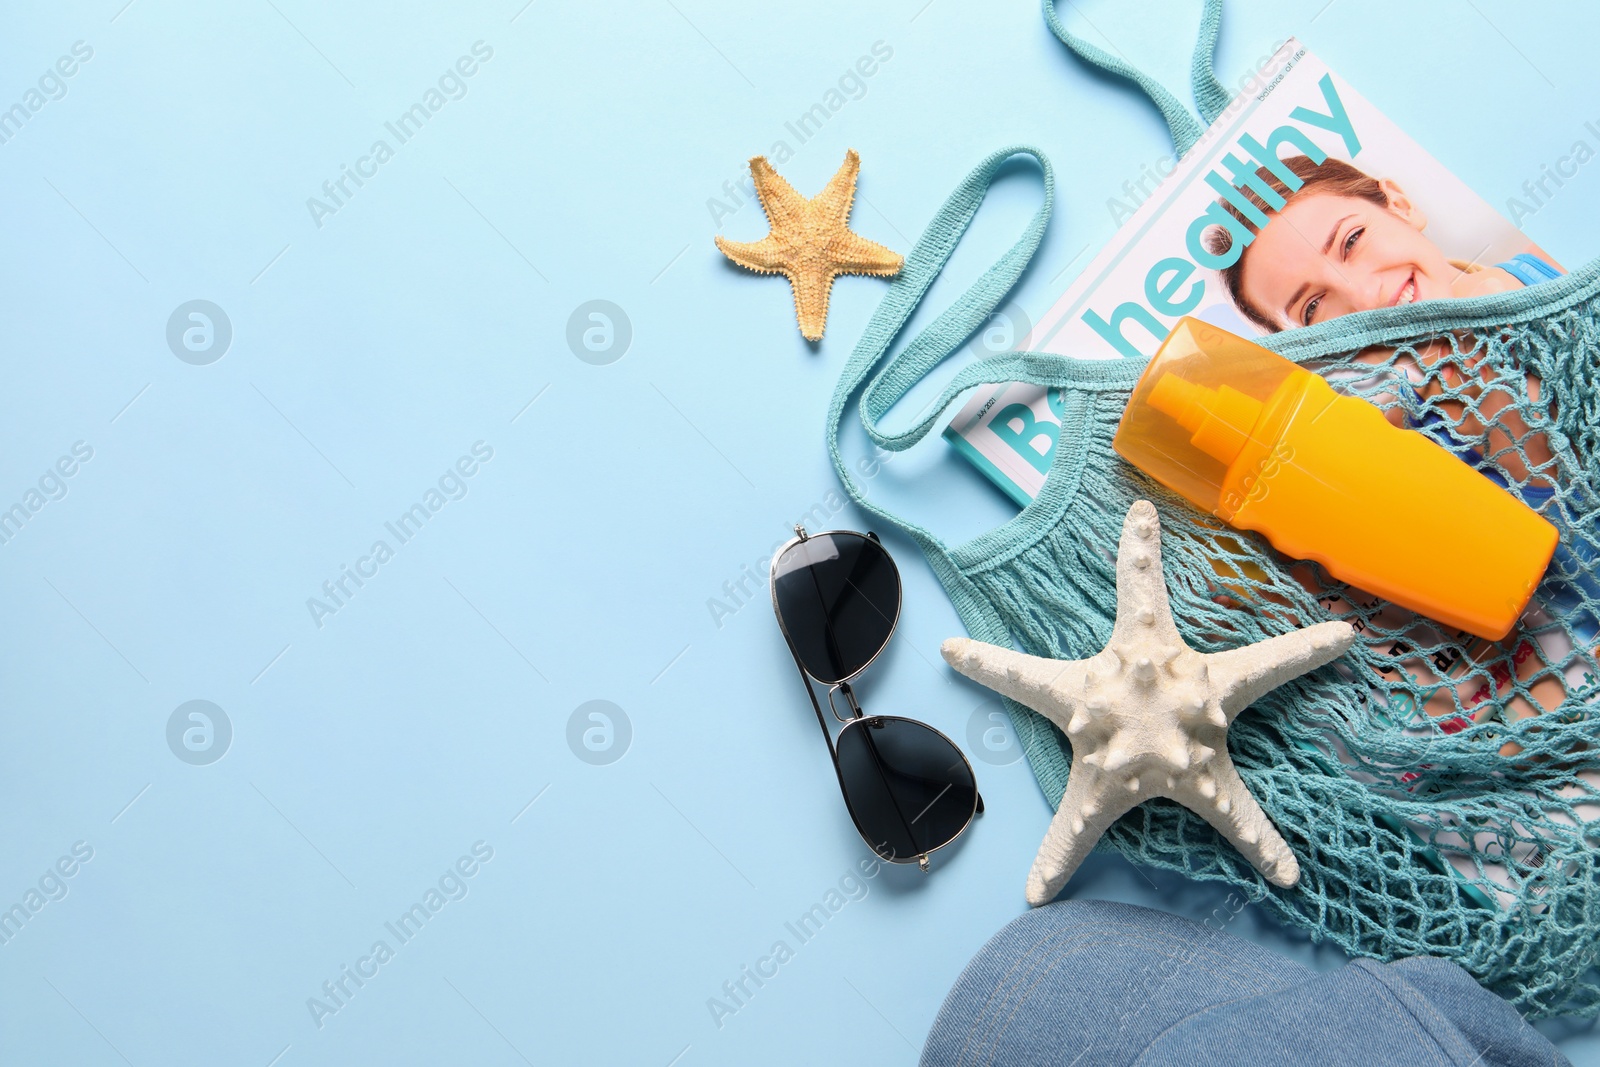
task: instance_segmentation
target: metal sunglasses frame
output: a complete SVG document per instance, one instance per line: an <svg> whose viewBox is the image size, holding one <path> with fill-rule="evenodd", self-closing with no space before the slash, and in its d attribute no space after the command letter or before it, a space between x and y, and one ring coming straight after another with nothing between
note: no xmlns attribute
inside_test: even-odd
<svg viewBox="0 0 1600 1067"><path fill-rule="evenodd" d="M843 798L856 830L879 857L887 862L904 863L916 862L922 873L930 872L929 855L948 845L966 832L975 817L984 813L984 802L976 787L976 776L968 759L952 739L927 723L901 716L866 715L856 700L850 681L862 675L888 646L897 627L903 595L898 567L875 533L846 530L830 530L808 533L801 524L795 524L796 536L782 545L774 552L769 568L769 586L775 617L800 674L826 742ZM850 728L870 728L873 723L881 721L909 722L928 730L947 743L961 760L974 784L975 802L974 810L960 828L947 841L913 857L886 856L861 827L846 791L835 740L829 729L812 682L826 687L829 710L836 720L844 724L840 737ZM776 581L780 561L792 548L813 538L822 536L859 538L877 545L890 564L896 579L895 613L881 646L860 668L838 681L829 682L809 674L801 660L777 602ZM834 701L835 692L842 693L851 714L848 718L839 713Z"/></svg>

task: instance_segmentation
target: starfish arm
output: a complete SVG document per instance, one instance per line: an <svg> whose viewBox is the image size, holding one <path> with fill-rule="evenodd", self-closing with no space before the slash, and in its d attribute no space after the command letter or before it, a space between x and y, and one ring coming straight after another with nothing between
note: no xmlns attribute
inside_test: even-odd
<svg viewBox="0 0 1600 1067"><path fill-rule="evenodd" d="M757 195L775 234L796 234L804 230L808 203L782 176L777 173L763 155L750 159L750 170Z"/></svg>
<svg viewBox="0 0 1600 1067"><path fill-rule="evenodd" d="M946 661L960 673L995 691L1039 712L1066 729L1071 709L1069 702L1057 694L1081 692L1084 674L1082 661L1064 661L1034 656L966 638L951 638L942 643L941 652Z"/></svg>
<svg viewBox="0 0 1600 1067"><path fill-rule="evenodd" d="M1120 645L1134 638L1136 632L1149 634L1166 643L1183 644L1172 616L1168 591L1161 561L1160 524L1154 504L1146 500L1138 500L1131 506L1125 518L1116 559L1117 613L1111 644Z"/></svg>
<svg viewBox="0 0 1600 1067"><path fill-rule="evenodd" d="M903 256L883 246L846 230L830 241L828 247L829 259L839 273L885 276L896 274L903 264Z"/></svg>
<svg viewBox="0 0 1600 1067"><path fill-rule="evenodd" d="M859 154L851 148L846 153L844 162L823 190L811 202L812 209L822 219L838 224L839 228L844 229L849 217L860 167Z"/></svg>
<svg viewBox="0 0 1600 1067"><path fill-rule="evenodd" d="M1110 825L1133 806L1133 799L1119 783L1111 790L1106 776L1097 774L1089 767L1076 760L1059 806L1037 854L1026 883L1026 899L1030 906L1039 907L1053 900Z"/></svg>
<svg viewBox="0 0 1600 1067"><path fill-rule="evenodd" d="M819 341L824 333L833 275L826 271L812 267L801 267L788 273L793 287L797 318L801 333L808 341Z"/></svg>
<svg viewBox="0 0 1600 1067"><path fill-rule="evenodd" d="M715 238L716 247L731 260L742 267L762 273L786 273L792 259L789 243L772 235L759 241L746 243L730 241L720 236Z"/></svg>
<svg viewBox="0 0 1600 1067"><path fill-rule="evenodd" d="M1288 681L1339 657L1354 643L1355 632L1348 623L1332 621L1290 632L1259 643L1203 656L1212 692L1220 701L1223 712L1230 723L1244 710L1262 696Z"/></svg>
<svg viewBox="0 0 1600 1067"><path fill-rule="evenodd" d="M1179 790L1175 799L1204 818L1220 833L1269 881L1281 887L1293 886L1298 881L1300 872L1297 860L1287 843L1260 806L1229 759L1224 755L1212 762L1209 797L1192 787Z"/></svg>

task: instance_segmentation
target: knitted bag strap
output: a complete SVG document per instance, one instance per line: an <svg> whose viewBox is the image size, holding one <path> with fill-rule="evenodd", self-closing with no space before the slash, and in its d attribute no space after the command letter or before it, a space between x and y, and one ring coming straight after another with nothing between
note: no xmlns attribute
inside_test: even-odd
<svg viewBox="0 0 1600 1067"><path fill-rule="evenodd" d="M829 450L838 477L851 499L864 511L905 532L920 547L973 637L997 643L1010 640L997 616L986 608L949 547L930 531L868 500L842 458L839 435L844 409L857 390L867 383L858 408L866 432L879 447L894 452L907 450L933 430L951 404L973 386L1020 382L1068 390L1068 408L1045 491L1035 505L1066 502L1058 487L1071 480L1072 468L1083 460L1083 441L1069 442L1068 429L1082 422L1095 394L1108 388L1130 388L1144 365L1140 360L1076 359L1048 353L1014 351L968 363L950 380L924 417L909 429L890 433L879 422L907 392L982 327L1011 290L1041 243L1053 206L1053 171L1047 158L1034 147L1019 145L1000 149L987 157L963 179L926 227L874 313L845 366L830 403L827 426ZM1045 197L1018 240L966 291L879 368L894 341L968 229L1000 168L1018 155L1031 157L1041 168Z"/></svg>
<svg viewBox="0 0 1600 1067"><path fill-rule="evenodd" d="M1043 172L1044 198L1019 240L949 307L919 333L877 373L861 398L861 417L869 435L883 449L902 452L927 435L958 394L979 384L1027 381L1045 385L1068 385L1073 376L1062 368L1073 361L1030 353L1013 352L969 363L952 379L928 414L910 430L885 434L877 424L890 407L984 324L1015 283L1037 249L1047 225L1053 203L1053 173L1047 158L1034 147L1014 146L995 151L966 176L928 224L873 315L841 375L830 404L827 428L830 452L837 473L850 497L865 511L904 530L922 548L948 585L960 582L944 543L935 534L868 501L841 457L839 435L841 419L849 399L875 369L966 231L1001 166L1015 155L1031 156Z"/></svg>
<svg viewBox="0 0 1600 1067"><path fill-rule="evenodd" d="M1069 49L1094 66L1132 81L1154 101L1167 123L1180 156L1186 154L1210 124L1214 122L1228 104L1231 97L1214 73L1214 53L1221 22L1222 0L1206 0L1191 63L1191 85L1205 127L1161 84L1124 60L1069 32L1058 17L1055 0L1043 0L1044 16L1051 30Z"/></svg>

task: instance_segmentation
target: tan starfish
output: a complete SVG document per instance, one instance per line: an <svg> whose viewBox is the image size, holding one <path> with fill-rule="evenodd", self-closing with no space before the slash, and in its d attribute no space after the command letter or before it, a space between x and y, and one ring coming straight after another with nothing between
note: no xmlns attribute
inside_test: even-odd
<svg viewBox="0 0 1600 1067"><path fill-rule="evenodd" d="M749 160L755 189L772 228L768 236L754 243L739 243L716 237L717 247L734 262L759 273L782 273L792 283L800 332L810 341L820 340L824 331L831 285L839 274L890 276L900 271L904 257L851 231L848 225L859 167L859 155L848 149L844 163L818 197L802 198L761 155Z"/></svg>

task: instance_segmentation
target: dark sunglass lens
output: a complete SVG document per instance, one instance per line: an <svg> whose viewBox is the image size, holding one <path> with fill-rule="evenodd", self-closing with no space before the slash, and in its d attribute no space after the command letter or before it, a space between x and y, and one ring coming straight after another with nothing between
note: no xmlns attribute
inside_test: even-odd
<svg viewBox="0 0 1600 1067"><path fill-rule="evenodd" d="M977 792L969 764L952 742L930 727L916 721L894 717L869 717L852 721L839 735L837 746L839 772L845 798L859 831L881 856L905 862L950 842L966 826L975 813Z"/></svg>
<svg viewBox="0 0 1600 1067"><path fill-rule="evenodd" d="M892 559L878 543L861 535L817 534L789 547L772 568L775 607L805 670L820 681L830 684L854 676L885 646L894 627L900 605L900 580Z"/></svg>

